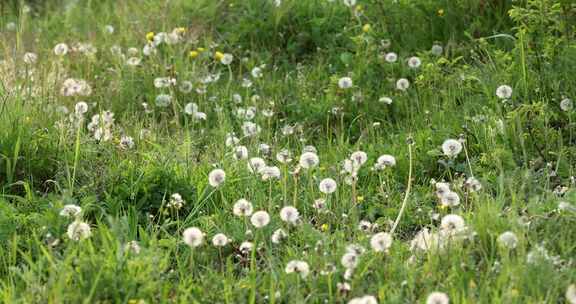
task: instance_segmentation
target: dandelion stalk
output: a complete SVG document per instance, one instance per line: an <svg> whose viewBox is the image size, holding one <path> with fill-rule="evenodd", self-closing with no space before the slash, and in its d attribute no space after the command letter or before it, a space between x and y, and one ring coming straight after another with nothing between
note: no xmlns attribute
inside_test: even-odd
<svg viewBox="0 0 576 304"><path fill-rule="evenodd" d="M391 235L393 235L398 225L405 210L410 192L411 191L412 177L413 162L412 155L412 143L410 142L408 143L409 161L409 172L407 184L407 188L405 194L401 208L392 228L390 232ZM408 140L411 141L411 139Z"/></svg>

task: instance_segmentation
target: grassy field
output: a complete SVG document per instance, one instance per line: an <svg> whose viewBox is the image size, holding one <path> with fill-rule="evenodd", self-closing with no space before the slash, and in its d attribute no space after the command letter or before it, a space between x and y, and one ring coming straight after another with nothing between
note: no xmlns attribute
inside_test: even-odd
<svg viewBox="0 0 576 304"><path fill-rule="evenodd" d="M5 0L0 5L0 303L258 303L576 303L576 109L576 4L570 0L219 0L61 0L24 2Z"/></svg>

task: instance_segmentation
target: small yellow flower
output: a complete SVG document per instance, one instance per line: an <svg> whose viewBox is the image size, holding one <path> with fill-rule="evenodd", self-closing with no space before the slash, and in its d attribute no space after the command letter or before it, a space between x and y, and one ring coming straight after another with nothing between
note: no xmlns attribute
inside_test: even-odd
<svg viewBox="0 0 576 304"><path fill-rule="evenodd" d="M189 57L193 59L197 57L198 57L199 53L199 52L194 50L189 52Z"/></svg>
<svg viewBox="0 0 576 304"><path fill-rule="evenodd" d="M437 11L437 15L441 17L443 17L445 12L444 9L440 9Z"/></svg>
<svg viewBox="0 0 576 304"><path fill-rule="evenodd" d="M220 61L224 56L224 54L222 52L216 51L214 55L215 60L216 60Z"/></svg>
<svg viewBox="0 0 576 304"><path fill-rule="evenodd" d="M201 47L197 48L197 51L200 52L204 52L205 50L205 48Z"/></svg>
<svg viewBox="0 0 576 304"><path fill-rule="evenodd" d="M356 11L358 12L362 12L363 10L363 6L361 5L357 5L355 8Z"/></svg>
<svg viewBox="0 0 576 304"><path fill-rule="evenodd" d="M178 34L182 34L186 32L186 28L184 27L178 27L177 29L176 27L176 31Z"/></svg>
<svg viewBox="0 0 576 304"><path fill-rule="evenodd" d="M362 196L357 196L357 202L360 203L364 201L364 197Z"/></svg>
<svg viewBox="0 0 576 304"><path fill-rule="evenodd" d="M324 223L326 224L322 224L321 226L321 230L323 231L327 231L329 227L328 224Z"/></svg>
<svg viewBox="0 0 576 304"><path fill-rule="evenodd" d="M371 29L372 29L370 24L365 24L362 28L363 32L367 33L371 31Z"/></svg>
<svg viewBox="0 0 576 304"><path fill-rule="evenodd" d="M146 35L146 39L151 42L152 41L153 41L155 34L154 32L148 32Z"/></svg>

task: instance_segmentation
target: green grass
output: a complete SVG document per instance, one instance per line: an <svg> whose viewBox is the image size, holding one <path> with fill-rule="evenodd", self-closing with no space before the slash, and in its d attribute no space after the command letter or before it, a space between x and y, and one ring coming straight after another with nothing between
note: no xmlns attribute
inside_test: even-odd
<svg viewBox="0 0 576 304"><path fill-rule="evenodd" d="M13 303L344 303L369 294L382 303L424 303L433 291L445 292L451 303L572 303L565 293L576 281L576 164L575 111L563 106L576 96L576 6L569 1L536 0L508 1L359 0L355 7L346 7L342 1L283 1L277 8L272 0L76 1L10 1L0 5L0 302ZM234 159L234 147L225 144L233 132L252 157L262 157L268 166L277 166L281 177L265 181L248 170L247 160ZM269 212L271 223L260 229L233 213L233 204L242 197L252 202L254 210ZM141 54L150 31L157 37L181 27L178 44L160 43L151 56ZM342 163L356 151L364 151L368 158L350 185ZM424 228L440 238L443 249L417 250L410 245ZM67 78L84 79L92 89L87 95L63 96L62 87ZM457 206L443 206L437 196L435 182L447 182L461 200ZM98 114L101 126L107 110L114 113L108 140L96 140L91 120ZM467 229L450 238L440 222L452 213L463 218ZM298 169L299 158L308 145L315 146L321 163L313 169ZM365 248L351 274L340 261L351 243ZM181 236L188 227L198 227L206 234L203 245L192 249ZM371 237L378 232L389 232L394 238L386 253L371 249ZM91 236L75 242L66 232L75 220L89 224ZM295 206L301 216L296 226L282 221L279 213L283 206ZM464 149L454 157L445 156L441 145L448 139L460 139ZM285 272L289 261L305 260L310 270L307 276ZM371 169L381 154L394 155L397 164L382 171ZM226 180L216 189L209 184L208 174L217 167L226 171ZM336 180L337 190L331 194L321 193L319 183L327 177ZM185 113L186 104L193 102L207 117L203 121ZM59 215L65 204L82 207L76 219ZM507 248L498 238L508 230L518 238L514 248ZM232 241L222 248L212 246L212 236L222 232ZM157 89L154 84L157 77L175 78L176 85ZM502 101L495 92L502 84L512 87L512 97ZM256 136L243 136L247 120L261 127ZM155 101L159 93L173 96L169 107L159 107ZM281 227L289 236L279 244L272 243L272 234ZM171 196L177 192L185 202L180 209L170 208ZM214 59L217 52L234 55L230 66ZM65 42L71 50L64 56L55 55L54 46ZM81 118L73 113L78 102L87 102L88 110ZM464 182L474 176L483 187L471 192ZM405 92L395 88L398 78L407 78L411 86ZM282 164L276 154L286 148L293 161ZM79 43L88 43L98 50L90 56L82 52ZM338 84L342 77L351 77L354 86L343 90ZM320 212L312 206L320 198L326 199L326 211ZM416 55L423 64L411 69L406 61ZM375 225L369 232L358 229L362 219ZM178 89L185 80L194 85L190 93ZM25 63L26 52L37 54L36 63ZM242 253L240 245L247 240L256 246ZM393 64L384 59L389 51L399 56ZM254 106L254 118L237 114ZM270 154L258 152L262 143L270 145ZM141 60L138 66L127 65L130 56ZM431 51L434 44L444 47L440 55ZM262 68L262 77L252 76L254 67ZM125 247L136 240L138 252ZM206 77L219 75L218 80L206 83ZM381 96L393 99L391 104L382 103ZM343 283L349 284L350 291L340 290ZM120 46L121 56L110 50Z"/></svg>

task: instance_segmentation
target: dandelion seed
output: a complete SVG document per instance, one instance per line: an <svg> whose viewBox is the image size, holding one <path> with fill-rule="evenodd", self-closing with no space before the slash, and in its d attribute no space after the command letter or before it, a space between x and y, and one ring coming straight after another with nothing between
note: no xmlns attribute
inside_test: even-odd
<svg viewBox="0 0 576 304"><path fill-rule="evenodd" d="M248 170L252 173L260 173L262 169L266 167L266 163L265 163L264 159L263 159L259 157L252 157L248 162Z"/></svg>
<svg viewBox="0 0 576 304"><path fill-rule="evenodd" d="M410 250L414 252L415 251L424 251L422 252L431 251L436 249L440 249L440 245L441 245L439 236L435 233L431 233L427 228L420 230L414 238L410 243Z"/></svg>
<svg viewBox="0 0 576 304"><path fill-rule="evenodd" d="M382 155L378 158L376 163L373 167L377 170L382 170L388 167L394 167L396 164L396 158L391 155L383 154L385 155Z"/></svg>
<svg viewBox="0 0 576 304"><path fill-rule="evenodd" d="M514 233L510 231L507 231L503 233L498 237L498 243L502 246L509 249L513 249L517 247L518 242L518 238L517 237Z"/></svg>
<svg viewBox="0 0 576 304"><path fill-rule="evenodd" d="M568 98L564 98L560 103L560 109L563 111L568 112L573 110L573 104L572 100Z"/></svg>
<svg viewBox="0 0 576 304"><path fill-rule="evenodd" d="M341 261L342 266L348 269L355 269L359 261L359 255L355 253L349 252L347 252L342 256Z"/></svg>
<svg viewBox="0 0 576 304"><path fill-rule="evenodd" d="M114 27L111 25L107 25L104 27L104 31L109 34L113 34L115 31Z"/></svg>
<svg viewBox="0 0 576 304"><path fill-rule="evenodd" d="M460 199L459 195L455 192L450 191L445 193L440 197L440 201L442 206L450 207L454 207L460 204Z"/></svg>
<svg viewBox="0 0 576 304"><path fill-rule="evenodd" d="M398 90L405 91L409 88L410 84L410 83L407 79L403 78L399 78L396 83L396 87Z"/></svg>
<svg viewBox="0 0 576 304"><path fill-rule="evenodd" d="M426 304L449 304L449 299L448 295L442 292L433 292L429 294L426 301Z"/></svg>
<svg viewBox="0 0 576 304"><path fill-rule="evenodd" d="M257 228L262 228L269 224L270 220L270 218L269 214L265 211L257 211L251 216L250 220L253 226Z"/></svg>
<svg viewBox="0 0 576 304"><path fill-rule="evenodd" d="M303 168L307 169L315 167L319 164L319 159L318 155L314 152L304 152L300 157L299 161L299 165Z"/></svg>
<svg viewBox="0 0 576 304"><path fill-rule="evenodd" d="M91 236L91 230L90 226L86 223L78 220L76 220L69 225L67 229L67 234L70 239L74 241L79 241L87 238Z"/></svg>
<svg viewBox="0 0 576 304"><path fill-rule="evenodd" d="M276 159L281 163L286 164L292 162L292 154L289 150L285 149L282 150L276 154Z"/></svg>
<svg viewBox="0 0 576 304"><path fill-rule="evenodd" d="M322 180L319 185L319 189L322 193L329 194L330 194L336 191L337 187L336 181L331 178L326 178Z"/></svg>
<svg viewBox="0 0 576 304"><path fill-rule="evenodd" d="M183 231L183 239L184 243L193 248L202 245L204 238L204 234L199 228L195 227L190 227L192 228L188 228Z"/></svg>
<svg viewBox="0 0 576 304"><path fill-rule="evenodd" d="M184 206L185 202L179 193L174 193L173 195L172 193L170 200L167 204L167 207L173 209L178 210L182 208Z"/></svg>
<svg viewBox="0 0 576 304"><path fill-rule="evenodd" d="M457 235L465 231L466 227L464 219L460 216L455 214L450 214L443 217L441 221L441 232L445 235L449 237Z"/></svg>
<svg viewBox="0 0 576 304"><path fill-rule="evenodd" d="M247 199L240 199L234 204L233 209L233 214L237 216L242 217L250 216L253 212L253 207L251 202L246 200Z"/></svg>
<svg viewBox="0 0 576 304"><path fill-rule="evenodd" d="M261 129L258 125L254 123L249 121L245 121L242 126L242 130L245 136L247 137L251 137L256 135L260 133Z"/></svg>
<svg viewBox="0 0 576 304"><path fill-rule="evenodd" d="M383 252L388 251L388 250L391 246L393 241L392 236L388 233L384 232L380 232L380 233L375 234L371 237L370 244L373 250L377 252Z"/></svg>
<svg viewBox="0 0 576 304"><path fill-rule="evenodd" d="M419 68L421 66L421 62L420 58L416 57L410 57L407 62L409 67L413 69Z"/></svg>
<svg viewBox="0 0 576 304"><path fill-rule="evenodd" d="M161 107L167 107L171 104L172 100L172 96L167 94L160 94L155 98L155 102L156 106Z"/></svg>
<svg viewBox="0 0 576 304"><path fill-rule="evenodd" d="M58 56L63 56L67 54L69 50L68 45L64 43L58 43L54 48L54 54Z"/></svg>
<svg viewBox="0 0 576 304"><path fill-rule="evenodd" d="M182 81L179 86L179 91L185 94L192 92L193 86L192 82L188 81Z"/></svg>
<svg viewBox="0 0 576 304"><path fill-rule="evenodd" d="M254 245L253 243L248 241L243 241L239 247L240 252L245 255L246 255L251 252L254 247Z"/></svg>
<svg viewBox="0 0 576 304"><path fill-rule="evenodd" d="M510 86L506 85L500 85L496 90L496 94L498 98L503 99L508 99L512 96L513 90Z"/></svg>
<svg viewBox="0 0 576 304"><path fill-rule="evenodd" d="M303 279L307 277L309 273L309 264L304 261L297 260L293 260L293 261L288 262L287 267L286 265L285 271L287 274L296 273L300 275Z"/></svg>
<svg viewBox="0 0 576 304"><path fill-rule="evenodd" d="M288 237L288 235L282 228L275 230L272 235L271 238L272 243L277 244L281 243L282 241Z"/></svg>
<svg viewBox="0 0 576 304"><path fill-rule="evenodd" d="M126 150L131 149L135 146L133 138L129 136L123 135L120 140L119 145L120 148Z"/></svg>
<svg viewBox="0 0 576 304"><path fill-rule="evenodd" d="M338 80L338 85L340 89L348 89L352 87L353 86L353 82L351 78L349 77L343 77Z"/></svg>
<svg viewBox="0 0 576 304"><path fill-rule="evenodd" d="M323 211L326 207L326 200L322 198L318 199L316 199L313 204L313 208L317 209L319 211Z"/></svg>
<svg viewBox="0 0 576 304"><path fill-rule="evenodd" d="M80 117L84 115L88 110L88 104L85 102L81 102L83 101L76 103L75 108L75 113L77 117Z"/></svg>
<svg viewBox="0 0 576 304"><path fill-rule="evenodd" d="M62 209L59 214L60 216L69 218L76 217L80 214L82 210L81 207L78 206L73 204L66 204Z"/></svg>
<svg viewBox="0 0 576 304"><path fill-rule="evenodd" d="M216 188L220 186L225 180L226 176L225 171L221 169L215 169L210 172L208 177L209 183L212 187Z"/></svg>
<svg viewBox="0 0 576 304"><path fill-rule="evenodd" d="M244 160L248 158L248 150L246 146L236 146L234 149L233 157L237 160Z"/></svg>
<svg viewBox="0 0 576 304"><path fill-rule="evenodd" d="M431 53L436 56L441 56L443 52L443 47L441 45L435 44L434 44L431 49Z"/></svg>
<svg viewBox="0 0 576 304"><path fill-rule="evenodd" d="M219 233L212 238L212 244L216 247L223 247L227 245L230 241L228 237L225 234Z"/></svg>
<svg viewBox="0 0 576 304"><path fill-rule="evenodd" d="M251 72L252 77L256 78L260 78L263 76L262 69L260 67L256 67L252 69Z"/></svg>
<svg viewBox="0 0 576 304"><path fill-rule="evenodd" d="M292 224L296 224L298 221L300 216L299 212L295 207L291 206L286 206L281 209L280 213L280 217L282 221Z"/></svg>
<svg viewBox="0 0 576 304"><path fill-rule="evenodd" d="M452 139L448 139L443 142L442 147L443 154L451 158L455 157L462 151L463 147L459 140Z"/></svg>
<svg viewBox="0 0 576 304"><path fill-rule="evenodd" d="M23 59L24 63L25 63L29 65L35 64L37 62L38 58L37 54L30 52L28 52L24 54Z"/></svg>
<svg viewBox="0 0 576 304"><path fill-rule="evenodd" d="M393 52L390 52L385 55L385 60L389 63L394 63L396 62L398 58L397 54Z"/></svg>
<svg viewBox="0 0 576 304"><path fill-rule="evenodd" d="M355 151L357 152L353 152L350 157L350 160L352 160L354 167L358 168L363 165L367 161L368 157L366 153L362 151Z"/></svg>
<svg viewBox="0 0 576 304"><path fill-rule="evenodd" d="M227 54L223 54L222 59L221 57L220 62L224 65L230 65L232 62L234 58L232 54L225 53Z"/></svg>

